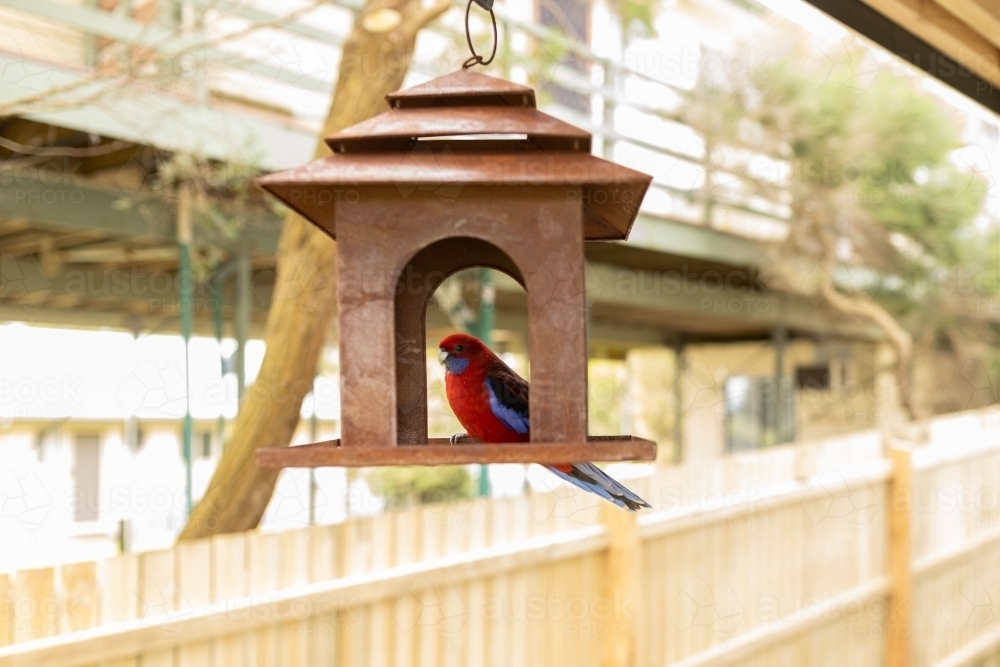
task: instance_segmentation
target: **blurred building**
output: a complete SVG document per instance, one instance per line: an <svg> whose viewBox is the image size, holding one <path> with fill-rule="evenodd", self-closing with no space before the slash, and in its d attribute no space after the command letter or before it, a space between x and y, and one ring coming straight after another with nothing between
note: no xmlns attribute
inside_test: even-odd
<svg viewBox="0 0 1000 667"><path fill-rule="evenodd" d="M179 194L163 183L188 177L223 191L243 175L288 167L310 160L329 103L342 45L359 5L349 0L301 10L306 4L183 1L0 0L0 245L3 273L0 320L28 325L128 332L135 337L181 333L180 303L192 303L194 340L212 341L212 381L226 380L235 391L213 415L195 417L192 441L184 444L177 411L145 411L125 377L110 389L126 396L115 414L82 408L66 414L40 414L13 391L0 421L5 525L19 524L23 548L52 531L98 551L120 541L134 549L161 544L180 528L186 504L185 444L191 452L191 496L196 499L218 459L249 372L248 344L261 337L274 283L281 215L257 192L195 200L192 244L193 289L183 292L178 234ZM654 174L654 183L629 242L589 245L590 352L648 392L622 390L592 400L592 422L601 429L636 430L660 439L667 460L700 460L733 451L877 426L897 418L889 352L876 326L846 320L819 302L766 289L760 278L764 243L782 235L790 214L779 202L742 201L702 166L703 141L671 114L697 77L699 58L726 48L776 17L760 5L740 0L703 0L664 4L656 25L660 38L624 39L627 31L607 1L499 2L504 59L488 72L536 85L544 110L594 132L596 153ZM464 58L458 11L422 34L407 85L456 69ZM495 277L495 339L500 350L519 358L525 350L525 294L512 279ZM141 517L138 511L141 479L170 498ZM296 522L313 485L294 472L283 477L293 490ZM347 498L348 480L343 474L320 470L329 497ZM453 313L438 309L428 313L429 339L454 325ZM0 366L8 382L44 382L23 364L16 377ZM162 385L189 394L193 383L182 372ZM336 434L335 416L318 428L320 438ZM44 349L29 346L2 355L45 355ZM572 39L553 42L547 29L563 30ZM29 521L47 504L43 530ZM295 440L311 440L310 425L304 421ZM351 502L344 499L327 517L341 516ZM644 354L659 354L659 366L644 364ZM85 358L85 349L62 350Z"/></svg>

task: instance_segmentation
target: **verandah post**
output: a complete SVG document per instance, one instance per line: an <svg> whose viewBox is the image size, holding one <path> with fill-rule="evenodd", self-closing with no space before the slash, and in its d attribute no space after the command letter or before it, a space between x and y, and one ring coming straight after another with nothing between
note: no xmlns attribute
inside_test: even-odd
<svg viewBox="0 0 1000 667"><path fill-rule="evenodd" d="M889 482L888 507L888 527L889 531L888 560L890 586L886 641L886 667L906 667L910 664L911 642L912 557L911 552L912 508L912 450L900 441L889 441L886 449L893 466L893 472Z"/></svg>
<svg viewBox="0 0 1000 667"><path fill-rule="evenodd" d="M641 545L635 513L626 511L607 502L601 509L601 520L608 530L609 545L603 574L605 605L612 612L605 623L604 645L602 667L631 667L635 664L639 590L641 559Z"/></svg>

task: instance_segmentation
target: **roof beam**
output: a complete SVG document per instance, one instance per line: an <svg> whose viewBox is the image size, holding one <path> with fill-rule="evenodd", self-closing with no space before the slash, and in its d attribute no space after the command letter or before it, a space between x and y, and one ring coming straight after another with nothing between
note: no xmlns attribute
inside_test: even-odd
<svg viewBox="0 0 1000 667"><path fill-rule="evenodd" d="M871 322L853 322L822 302L817 304L805 296L769 292L745 283L744 269L734 267L731 275L684 276L669 272L647 271L600 263L588 263L587 300L593 304L592 322L626 328L637 325L663 332L681 332L708 339L726 339L757 338L768 335L773 327L781 325L798 334L823 335L865 340L882 340L884 332ZM523 289L510 277L500 273L495 279L496 290L523 295Z"/></svg>
<svg viewBox="0 0 1000 667"><path fill-rule="evenodd" d="M928 0L805 0L830 16L879 44L908 62L995 112L1000 112L1000 50L959 18L940 5Z"/></svg>
<svg viewBox="0 0 1000 667"><path fill-rule="evenodd" d="M76 233L64 234L47 234L35 235L29 239L20 239L4 244L3 253L14 257L19 257L42 252L50 252L77 245L90 243L107 238L101 231L81 231Z"/></svg>
<svg viewBox="0 0 1000 667"><path fill-rule="evenodd" d="M972 27L995 46L1000 47L1000 6L993 0L986 1L982 0L933 0L939 5Z"/></svg>
<svg viewBox="0 0 1000 667"><path fill-rule="evenodd" d="M23 115L33 121L159 148L166 151L185 151L224 161L245 158L246 146L251 143L261 149L261 168L266 170L290 168L311 159L316 143L315 130L310 130L291 120L269 119L258 113L245 113L215 105L183 98L145 86L114 87L102 81L81 84L84 76L77 72L0 53L0 104L9 104L25 97L39 95L37 82L46 82L47 90L56 91L81 83L72 96L60 98L65 103L56 110L35 109ZM114 103L75 105L73 100L102 95Z"/></svg>
<svg viewBox="0 0 1000 667"><path fill-rule="evenodd" d="M28 229L30 229L31 225L29 221L23 218L12 217L5 219L0 219L0 238L19 233Z"/></svg>
<svg viewBox="0 0 1000 667"><path fill-rule="evenodd" d="M736 266L756 266L763 256L763 242L707 227L694 225L640 212L627 241L618 243L679 256Z"/></svg>

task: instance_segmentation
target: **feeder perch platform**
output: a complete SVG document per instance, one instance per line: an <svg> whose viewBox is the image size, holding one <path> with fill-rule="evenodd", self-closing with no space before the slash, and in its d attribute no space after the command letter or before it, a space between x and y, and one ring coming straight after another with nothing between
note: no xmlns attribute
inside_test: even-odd
<svg viewBox="0 0 1000 667"><path fill-rule="evenodd" d="M348 467L434 465L460 465L476 463L524 463L557 464L596 461L655 460L656 445L651 441L631 436L591 436L586 443L567 443L451 444L447 438L430 438L427 445L341 447L340 440L335 440L285 448L260 448L256 453L258 467L265 469L332 466Z"/></svg>

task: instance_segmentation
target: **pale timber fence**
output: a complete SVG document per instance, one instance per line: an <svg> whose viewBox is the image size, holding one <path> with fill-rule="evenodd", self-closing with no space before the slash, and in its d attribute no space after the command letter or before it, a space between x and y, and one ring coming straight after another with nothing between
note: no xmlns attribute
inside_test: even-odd
<svg viewBox="0 0 1000 667"><path fill-rule="evenodd" d="M634 516L569 489L519 498L441 505L284 533L246 533L187 543L169 550L0 575L0 666L111 665L118 667L260 665L605 665L642 667L732 665L1000 665L1000 410L984 410L931 420L914 429L909 441L887 441L875 432L736 455L707 464L666 468L631 482L657 509Z"/></svg>

